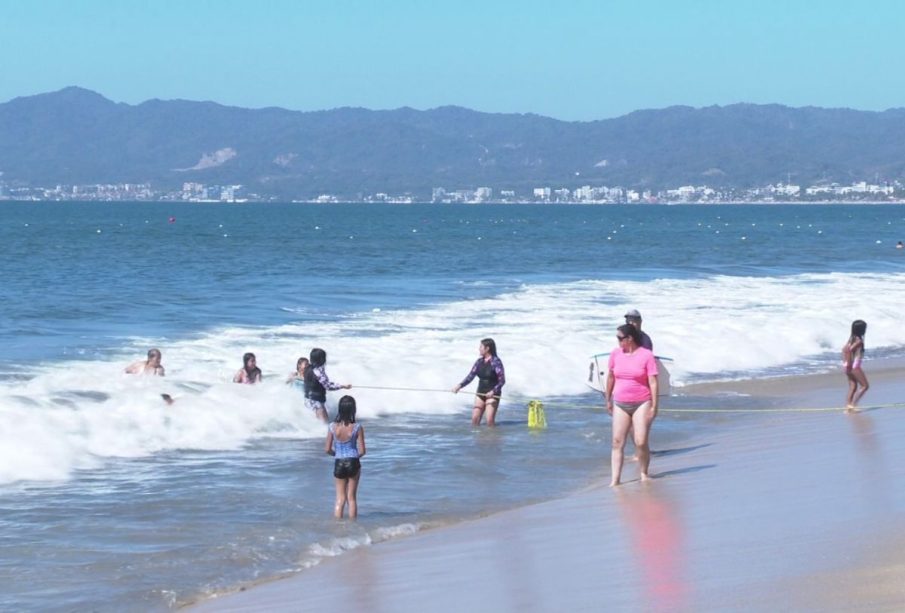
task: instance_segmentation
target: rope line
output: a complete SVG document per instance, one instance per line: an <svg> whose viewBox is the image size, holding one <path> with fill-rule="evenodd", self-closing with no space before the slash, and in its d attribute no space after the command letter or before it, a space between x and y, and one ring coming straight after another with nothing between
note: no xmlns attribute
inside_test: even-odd
<svg viewBox="0 0 905 613"><path fill-rule="evenodd" d="M797 408L755 408L733 409L709 408L660 408L657 412L680 413L724 413L728 414L735 413L807 413L830 412L843 412L848 409L837 407L799 407ZM863 411L896 408L905 408L905 403L886 403L855 408L856 412ZM567 405L574 408L601 409L606 407L597 404L585 405ZM559 404L552 407L565 405Z"/></svg>
<svg viewBox="0 0 905 613"><path fill-rule="evenodd" d="M414 388L410 387L397 387L379 386L357 385L358 384L352 386L356 389L369 389L378 390L401 391L428 392L449 393L453 393L451 389Z"/></svg>
<svg viewBox="0 0 905 613"><path fill-rule="evenodd" d="M657 412L674 413L723 413L727 414L736 413L807 413L830 412L842 412L848 409L837 407L800 407L798 408L755 408L733 409L711 408L660 408ZM441 393L455 393L448 389L421 388L381 386L354 385L353 388L392 391L403 391ZM896 408L905 408L905 402L901 403L890 403L873 405L857 408L856 411L863 411ZM558 403L551 405L547 405L549 409L558 406L567 406L571 408L599 409L606 408L599 404L582 404L578 405ZM475 393L475 395L482 396L486 398L501 398L490 394Z"/></svg>
<svg viewBox="0 0 905 613"><path fill-rule="evenodd" d="M425 392L448 393L456 393L449 389L420 388L402 387L375 386L359 385L353 385L354 388L359 389L385 390L388 391L402 391ZM474 392L474 395L481 396L485 398L495 398L499 400L500 396L490 394Z"/></svg>

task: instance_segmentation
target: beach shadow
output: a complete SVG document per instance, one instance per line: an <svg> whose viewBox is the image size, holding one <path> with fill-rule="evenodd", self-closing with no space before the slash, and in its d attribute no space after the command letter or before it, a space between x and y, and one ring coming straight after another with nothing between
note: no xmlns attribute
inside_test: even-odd
<svg viewBox="0 0 905 613"><path fill-rule="evenodd" d="M868 406L866 407L858 407L852 411L845 411L845 414L854 416L860 414L873 412L882 410L885 407L879 406Z"/></svg>
<svg viewBox="0 0 905 613"><path fill-rule="evenodd" d="M713 443L705 443L703 444L680 448L659 450L651 450L651 456L668 456L691 452L694 451L711 446Z"/></svg>
<svg viewBox="0 0 905 613"><path fill-rule="evenodd" d="M655 479L697 472L704 470L715 468L717 464L708 464L704 465L693 466L677 469L661 472L651 476Z"/></svg>

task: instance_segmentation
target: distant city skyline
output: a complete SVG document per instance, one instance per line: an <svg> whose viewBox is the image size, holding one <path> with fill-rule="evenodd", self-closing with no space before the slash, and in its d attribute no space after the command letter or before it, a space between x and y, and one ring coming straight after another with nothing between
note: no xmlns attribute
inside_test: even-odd
<svg viewBox="0 0 905 613"><path fill-rule="evenodd" d="M565 2L390 1L379 3L313 0L299 3L280 0L259 4L243 0L138 3L107 0L0 1L7 26L0 40L3 78L0 82L0 102L74 85L94 90L115 101L136 104L152 98L202 100L250 108L276 106L305 112L347 106L387 109L409 106L420 110L453 104L485 112L534 113L565 120L604 119L643 109L682 105L698 107L742 102L880 110L904 106L905 74L893 64L904 53L901 32L905 7L892 1L806 3L802 1L703 1Z"/></svg>

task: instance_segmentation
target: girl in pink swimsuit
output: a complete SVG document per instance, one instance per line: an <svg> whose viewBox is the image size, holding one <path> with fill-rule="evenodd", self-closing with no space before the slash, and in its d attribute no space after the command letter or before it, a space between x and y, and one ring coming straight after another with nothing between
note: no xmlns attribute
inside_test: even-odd
<svg viewBox="0 0 905 613"><path fill-rule="evenodd" d="M858 403L869 388L869 383L865 374L862 369L862 363L864 352L864 337L867 325L864 320L856 320L852 323L850 337L842 349L843 369L848 379L849 389L846 401L846 411L854 411Z"/></svg>

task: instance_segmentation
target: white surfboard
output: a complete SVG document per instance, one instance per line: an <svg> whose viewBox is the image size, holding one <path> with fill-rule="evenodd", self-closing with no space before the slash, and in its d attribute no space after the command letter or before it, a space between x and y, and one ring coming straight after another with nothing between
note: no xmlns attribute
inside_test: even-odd
<svg viewBox="0 0 905 613"><path fill-rule="evenodd" d="M605 395L609 351L591 356L586 384L592 389ZM655 356L658 369L659 396L669 396L671 391L670 378L670 374L664 362L673 362L671 358L659 356Z"/></svg>

